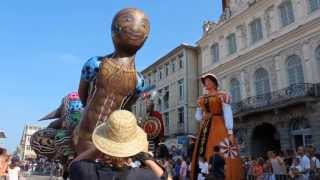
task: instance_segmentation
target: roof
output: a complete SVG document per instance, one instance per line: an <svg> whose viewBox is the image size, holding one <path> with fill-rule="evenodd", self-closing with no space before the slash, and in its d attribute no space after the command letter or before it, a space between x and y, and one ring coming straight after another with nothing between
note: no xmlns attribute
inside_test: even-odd
<svg viewBox="0 0 320 180"><path fill-rule="evenodd" d="M160 58L143 70L142 69L142 74L146 73L147 72L156 66L162 63L168 59L168 58L182 49L188 49L197 50L197 47L191 45L185 44L187 43L183 43L181 44L175 48L173 49L165 55Z"/></svg>

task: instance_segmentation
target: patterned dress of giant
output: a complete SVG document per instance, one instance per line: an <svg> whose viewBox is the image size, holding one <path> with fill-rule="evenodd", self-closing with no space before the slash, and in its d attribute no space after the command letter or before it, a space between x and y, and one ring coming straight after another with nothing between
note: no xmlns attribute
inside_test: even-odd
<svg viewBox="0 0 320 180"><path fill-rule="evenodd" d="M139 93L143 91L144 85L144 81L141 75L133 68L126 68L117 64L110 56L103 57L93 57L86 62L82 70L81 79L91 86L88 89L88 97L86 101L87 105L82 116L78 131L75 132L77 137L75 144L77 144L77 152L80 153L88 149L87 144L80 144L83 142L91 142L91 134L96 126L106 121L112 112L118 109L123 109L128 101Z"/></svg>

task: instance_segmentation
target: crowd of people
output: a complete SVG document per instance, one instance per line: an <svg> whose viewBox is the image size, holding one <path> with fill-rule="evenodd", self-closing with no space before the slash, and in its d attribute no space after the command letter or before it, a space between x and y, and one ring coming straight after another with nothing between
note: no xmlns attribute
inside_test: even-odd
<svg viewBox="0 0 320 180"><path fill-rule="evenodd" d="M104 177L111 176L118 177L125 176L129 179L135 179L138 177L151 177L148 179L161 179L186 180L192 179L191 174L192 165L190 157L174 145L167 151L163 157L157 157L157 152L154 158L147 152L147 141L146 136L142 130L137 126L135 118L133 114L127 111L116 111L111 117L109 121L110 125L103 124L97 128L93 137L96 148L89 154L77 158L70 166L70 178L79 180L88 178L93 179L96 175ZM270 151L259 157L246 157L242 158L244 177L243 179L250 180L315 180L320 179L320 164L319 157L314 146L308 146L306 147L299 147L295 150L288 150L280 152ZM18 159L9 155L5 149L0 148L0 180L17 180L21 179L21 171L30 172L42 172L52 176L56 176L62 173L62 167L57 162L41 161L36 161L22 164ZM208 159L204 156L199 156L197 175L197 180L221 180L226 179L225 159L220 150L220 146L215 146L212 148L213 156ZM126 141L130 144L134 142L140 144L133 149L121 148L127 145L117 142L117 140ZM130 138L124 135L123 128L128 128L134 133ZM113 129L113 134L109 135L104 133L104 131L108 132L115 126L119 126L118 130ZM129 125L130 123L132 127L125 127ZM134 134L139 132L141 134Z"/></svg>
<svg viewBox="0 0 320 180"><path fill-rule="evenodd" d="M281 152L270 151L263 156L255 158L244 158L245 176L250 180L285 180L289 179L300 180L315 180L320 179L320 169L319 154L316 154L316 148L313 146L309 146L307 147L299 147L295 150L288 150Z"/></svg>
<svg viewBox="0 0 320 180"><path fill-rule="evenodd" d="M8 154L6 149L0 147L0 180L23 180L24 178L25 177L33 175L45 175L50 176L50 179L53 179L55 177L62 177L63 172L63 168L61 164L58 162L52 162L45 158L40 158L28 161L20 161L19 157Z"/></svg>

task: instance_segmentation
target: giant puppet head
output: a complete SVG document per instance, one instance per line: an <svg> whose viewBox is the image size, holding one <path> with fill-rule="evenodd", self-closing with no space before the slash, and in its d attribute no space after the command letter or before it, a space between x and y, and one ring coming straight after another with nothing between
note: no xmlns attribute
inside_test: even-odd
<svg viewBox="0 0 320 180"><path fill-rule="evenodd" d="M148 17L140 10L133 8L127 8L118 12L115 16L112 22L112 37L114 45L116 50L123 50L132 54L133 55L141 48L148 36L150 29L150 23Z"/></svg>

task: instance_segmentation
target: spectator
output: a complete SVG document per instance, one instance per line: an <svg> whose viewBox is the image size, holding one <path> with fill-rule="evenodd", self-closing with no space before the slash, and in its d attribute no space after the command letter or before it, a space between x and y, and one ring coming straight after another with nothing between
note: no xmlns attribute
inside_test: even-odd
<svg viewBox="0 0 320 180"><path fill-rule="evenodd" d="M295 158L294 160L293 158L293 163L291 167L290 168L289 173L289 177L293 179L294 180L302 180L303 178L301 173L302 171L302 167L301 167L299 158Z"/></svg>
<svg viewBox="0 0 320 180"><path fill-rule="evenodd" d="M7 153L6 149L2 148L0 148L0 180L5 180L7 173L8 166L9 160L9 155Z"/></svg>
<svg viewBox="0 0 320 180"><path fill-rule="evenodd" d="M289 170L292 164L293 164L293 160L296 158L293 150L289 149L288 148L285 152L284 159L285 164L287 168L287 172L289 172Z"/></svg>
<svg viewBox="0 0 320 180"><path fill-rule="evenodd" d="M174 170L174 180L179 180L180 174L181 163L181 159L179 157L175 163Z"/></svg>
<svg viewBox="0 0 320 180"><path fill-rule="evenodd" d="M310 164L310 160L308 156L306 155L305 150L301 145L299 148L298 146L297 153L297 158L299 158L301 169L302 167L302 174L303 180L309 180Z"/></svg>
<svg viewBox="0 0 320 180"><path fill-rule="evenodd" d="M221 156L220 148L219 146L215 146L214 149L213 158L212 156L209 163L210 165L210 170L209 175L207 179L210 180L224 180L225 178L225 171L224 167L225 165L225 161L222 155Z"/></svg>
<svg viewBox="0 0 320 180"><path fill-rule="evenodd" d="M207 162L206 161L205 157L201 157L203 156L199 157L199 166L198 166L199 168L198 173L197 180L204 180L209 172L209 166Z"/></svg>
<svg viewBox="0 0 320 180"><path fill-rule="evenodd" d="M188 169L188 166L185 160L185 158L182 158L181 163L181 165L179 175L180 173L179 179L182 180L186 180L187 173Z"/></svg>
<svg viewBox="0 0 320 180"><path fill-rule="evenodd" d="M263 174L264 160L261 158L259 158L257 164L256 162L254 166L253 164L253 174L255 178L253 179L258 180L263 180Z"/></svg>
<svg viewBox="0 0 320 180"><path fill-rule="evenodd" d="M320 162L318 158L316 156L316 148L313 146L311 146L307 149L309 149L309 157L311 162L310 165L310 179L315 179L320 177Z"/></svg>
<svg viewBox="0 0 320 180"><path fill-rule="evenodd" d="M270 160L268 159L264 164L264 169L263 167L264 171L264 179L269 180L275 180L275 177L272 171L272 165Z"/></svg>
<svg viewBox="0 0 320 180"><path fill-rule="evenodd" d="M282 179L286 178L286 168L285 163L282 157L278 156L276 156L275 152L271 151L268 152L268 157L271 164L273 174L274 174L276 179Z"/></svg>
<svg viewBox="0 0 320 180"><path fill-rule="evenodd" d="M19 160L15 158L14 157L11 161L10 166L9 164L7 178L6 180L19 180L21 177L21 170L19 166L18 167Z"/></svg>
<svg viewBox="0 0 320 180"><path fill-rule="evenodd" d="M166 178L166 174L156 162L146 153L148 150L148 144L147 137L144 131L137 125L137 121L135 117L131 112L124 110L117 110L112 113L107 121L96 127L92 135L92 139L94 146L96 147L77 157L70 165L70 180L90 180L115 179L138 180L142 179L147 180L154 180L162 178ZM131 168L130 165L132 157L135 159L139 159L146 168Z"/></svg>

